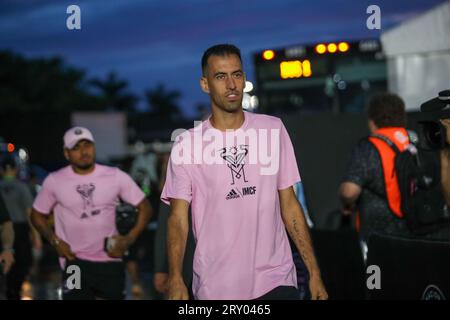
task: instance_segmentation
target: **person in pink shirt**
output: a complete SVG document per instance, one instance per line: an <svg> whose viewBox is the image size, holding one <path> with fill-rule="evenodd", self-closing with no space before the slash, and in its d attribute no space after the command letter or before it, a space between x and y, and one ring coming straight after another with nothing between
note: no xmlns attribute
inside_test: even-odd
<svg viewBox="0 0 450 320"><path fill-rule="evenodd" d="M205 51L202 60L203 76L200 81L201 89L210 96L212 113L211 117L192 129L177 136L169 161L166 180L161 197L162 201L171 205L168 226L168 254L169 262L168 299L189 299L189 293L182 276L182 265L188 230L188 210L190 205L192 212L192 226L196 244L194 257L192 290L195 299L246 299L298 299L296 272L287 234L292 238L308 269L310 277L309 284L312 299L327 299L328 295L322 282L303 212L292 187L300 178L293 147L288 134L281 120L273 116L255 114L243 111L242 102L245 78L239 49L232 45L216 45Z"/></svg>
<svg viewBox="0 0 450 320"><path fill-rule="evenodd" d="M117 168L100 165L95 162L95 149L94 138L88 129L81 127L73 127L64 134L64 155L70 165L48 175L33 204L31 220L35 227L57 250L63 270L63 299L123 299L125 295L125 275L122 257L129 247L144 229L151 216L151 208L142 191L128 175ZM136 225L125 235L119 235L116 226L116 207L119 203L119 199L138 207L138 213ZM47 216L54 211L55 231L47 224ZM106 238L113 239L114 245L105 249ZM79 279L74 276L79 269Z"/></svg>

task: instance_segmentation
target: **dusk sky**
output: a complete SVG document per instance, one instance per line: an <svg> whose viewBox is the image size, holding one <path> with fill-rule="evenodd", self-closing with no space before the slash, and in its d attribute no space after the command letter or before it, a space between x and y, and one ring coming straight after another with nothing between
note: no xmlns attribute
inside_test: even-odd
<svg viewBox="0 0 450 320"><path fill-rule="evenodd" d="M73 1L55 0L0 0L0 50L7 49L32 57L42 57L62 56L66 63L86 70L88 77L105 77L108 72L113 71L130 83L130 91L142 98L144 89L153 88L159 83L165 84L167 88L179 90L182 94L180 104L187 115L194 115L196 103L208 103L208 97L201 92L198 83L200 76L200 61L203 51L211 45L219 43L232 43L241 48L248 79L254 80L252 54L263 49L284 47L290 45L314 43L320 41L332 41L379 37L380 33L429 9L444 1L440 0L360 1L343 1L321 0L312 1L290 0L227 1L219 0L169 0L165 1L135 0L77 0ZM81 9L81 30L70 30L66 29L67 7L76 3ZM381 9L381 31L367 29L366 22L368 15L365 8L376 3Z"/></svg>

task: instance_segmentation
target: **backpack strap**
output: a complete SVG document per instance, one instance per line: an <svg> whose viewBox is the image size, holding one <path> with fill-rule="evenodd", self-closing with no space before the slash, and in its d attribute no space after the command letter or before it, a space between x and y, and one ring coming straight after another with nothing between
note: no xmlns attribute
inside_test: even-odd
<svg viewBox="0 0 450 320"><path fill-rule="evenodd" d="M382 135L376 134L372 134L368 137L371 137L379 139L385 142L396 154L397 155L401 153L397 146L391 140L386 137Z"/></svg>

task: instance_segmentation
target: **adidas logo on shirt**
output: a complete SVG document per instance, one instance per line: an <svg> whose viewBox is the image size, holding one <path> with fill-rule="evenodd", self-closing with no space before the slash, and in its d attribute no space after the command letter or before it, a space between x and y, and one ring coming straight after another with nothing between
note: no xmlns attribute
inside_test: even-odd
<svg viewBox="0 0 450 320"><path fill-rule="evenodd" d="M238 193L233 189L228 193L228 194L226 198L226 200L228 200L238 198L240 197Z"/></svg>

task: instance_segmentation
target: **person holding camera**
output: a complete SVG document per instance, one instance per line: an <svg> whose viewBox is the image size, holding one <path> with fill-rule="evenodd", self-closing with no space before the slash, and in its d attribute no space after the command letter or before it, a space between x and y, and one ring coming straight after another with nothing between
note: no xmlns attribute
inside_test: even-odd
<svg viewBox="0 0 450 320"><path fill-rule="evenodd" d="M435 190L442 196L439 202L439 208L434 208L437 229L423 237L427 239L450 242L450 143L450 111L448 107L450 106L450 90L444 90L439 92L437 96L423 103L420 108L424 120L418 121L422 129L423 142L423 147L428 153L433 154L433 166L439 179L439 184Z"/></svg>
<svg viewBox="0 0 450 320"><path fill-rule="evenodd" d="M368 113L368 123L371 135L360 140L358 144L353 151L348 169L339 190L343 214L349 216L354 210L358 212L357 224L365 255L367 249L366 244L371 234L375 233L402 237L435 240L450 240L450 230L448 221L440 216L444 206L439 186L439 179L448 205L450 201L450 148L441 149L441 172L440 177L437 168L438 164L432 155L422 149L418 153L418 148L412 145L406 126L406 115L404 101L395 94L386 93L373 96L369 102ZM408 177L404 173L409 169L398 166L397 156L407 150L414 154L421 181L416 181L417 184L413 196L404 193L403 185L398 170L404 170L402 177ZM424 135L435 145L441 145L443 141L437 143L434 133ZM437 132L435 128L437 124L431 125L422 121L422 125L434 129L427 132ZM450 128L450 119L440 120L443 126ZM428 201L429 212L422 206L420 201ZM409 206L404 207L405 198L414 202L408 202ZM447 140L450 141L450 130L447 130ZM423 220L424 216L430 214L426 218L426 224ZM439 130L440 134L444 135L443 130ZM405 213L404 208L410 210Z"/></svg>
<svg viewBox="0 0 450 320"><path fill-rule="evenodd" d="M384 141L366 137L360 140L358 144L353 150L348 168L339 190L343 214L348 216L354 212L358 212L357 220L361 241L365 244L372 233L381 233L400 236L410 235L403 219L399 219L400 214L400 197L397 186L397 194L393 174L388 174L388 170L392 173L394 168L394 153ZM377 134L389 139L403 152L410 142L406 126L406 115L404 102L398 95L387 93L382 93L374 96L370 99L368 106L368 126L371 134Z"/></svg>
<svg viewBox="0 0 450 320"><path fill-rule="evenodd" d="M64 155L70 165L50 174L45 180L33 204L31 220L36 229L54 246L61 258L60 262L64 269L63 276L63 299L125 299L125 275L122 257L143 230L151 217L151 208L142 191L131 178L121 170L96 163L94 138L88 129L81 127L73 127L64 134ZM138 217L135 225L126 235L120 235L117 230L115 209L120 199L138 208ZM55 232L47 223L47 215L53 210L55 217Z"/></svg>

